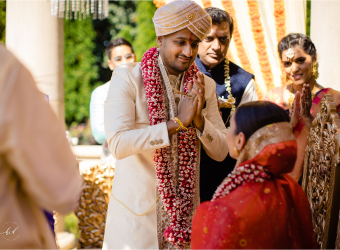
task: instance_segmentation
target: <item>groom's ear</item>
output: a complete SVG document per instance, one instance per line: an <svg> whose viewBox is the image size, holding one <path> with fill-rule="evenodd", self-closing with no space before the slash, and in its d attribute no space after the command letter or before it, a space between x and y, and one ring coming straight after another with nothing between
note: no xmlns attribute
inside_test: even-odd
<svg viewBox="0 0 340 250"><path fill-rule="evenodd" d="M239 150L237 151L241 151L243 148L246 142L246 138L243 132L240 132L237 137L236 148Z"/></svg>
<svg viewBox="0 0 340 250"><path fill-rule="evenodd" d="M163 44L164 36L158 36L156 40L158 46L161 47Z"/></svg>

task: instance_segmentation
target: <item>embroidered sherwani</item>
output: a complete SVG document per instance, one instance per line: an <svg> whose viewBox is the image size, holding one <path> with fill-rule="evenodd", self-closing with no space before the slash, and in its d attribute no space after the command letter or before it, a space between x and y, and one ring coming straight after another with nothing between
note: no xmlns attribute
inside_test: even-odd
<svg viewBox="0 0 340 250"><path fill-rule="evenodd" d="M153 157L153 151L158 148L169 146L172 138L169 139L166 122L150 126L147 102L140 63L131 63L117 67L113 73L110 87L105 105L105 127L107 139L111 153L117 159L115 177L112 188L112 194L108 209L103 249L115 248L126 249L132 248L147 249L165 248L170 247L162 236L168 221L167 215L163 208L160 198L156 203L158 192L156 184L156 174ZM215 94L215 82L205 75L205 94L206 106L202 111L205 121L203 133L197 132L198 140L203 146L208 154L216 160L221 161L225 158L228 152L225 135L226 129L218 111L217 102ZM196 172L195 189L195 196L190 216L190 222L195 209L199 203L199 163ZM169 76L171 84L176 88L176 76ZM177 87L183 89L183 76ZM176 106L181 96L175 93ZM150 211L142 216L136 216L144 213L151 207ZM152 207L155 201L156 205Z"/></svg>

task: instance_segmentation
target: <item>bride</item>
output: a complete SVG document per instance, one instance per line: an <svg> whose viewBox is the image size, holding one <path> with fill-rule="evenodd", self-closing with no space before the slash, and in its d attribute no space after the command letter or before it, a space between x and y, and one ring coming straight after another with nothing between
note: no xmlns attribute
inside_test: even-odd
<svg viewBox="0 0 340 250"><path fill-rule="evenodd" d="M273 102L285 109L290 113L292 127L294 128L294 135L297 141L298 151L297 160L293 170L290 174L294 180L299 181L302 175L304 156L304 152L307 145L307 135L313 119L319 111L319 104L322 98L326 94L331 94L337 107L339 114L340 92L329 88L325 88L318 84L316 80L318 77L318 67L316 47L308 36L296 33L291 33L281 39L278 45L278 52L284 68L288 85L269 90L264 100Z"/></svg>
<svg viewBox="0 0 340 250"><path fill-rule="evenodd" d="M306 195L300 186L287 174L293 169L297 153L297 144L289 120L288 114L280 107L270 102L248 102L238 107L231 119L231 125L227 135L227 140L230 156L238 160L233 171L221 184L216 191L212 200L201 204L196 211L192 225L191 248L196 249L264 248L318 248L313 231L310 207Z"/></svg>

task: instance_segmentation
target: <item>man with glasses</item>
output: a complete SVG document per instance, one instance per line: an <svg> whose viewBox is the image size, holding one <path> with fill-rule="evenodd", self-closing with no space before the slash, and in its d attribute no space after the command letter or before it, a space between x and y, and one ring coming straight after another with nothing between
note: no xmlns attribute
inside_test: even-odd
<svg viewBox="0 0 340 250"><path fill-rule="evenodd" d="M104 125L104 103L106 99L107 93L110 86L110 81L98 87L92 92L90 106L90 117L92 132L94 139L100 144L105 144L106 140ZM110 42L106 49L106 51L108 58L107 62L109 67L112 72L117 66L128 63L135 62L136 58L132 46L128 41L123 38L117 38ZM108 151L104 149L105 156L109 155Z"/></svg>

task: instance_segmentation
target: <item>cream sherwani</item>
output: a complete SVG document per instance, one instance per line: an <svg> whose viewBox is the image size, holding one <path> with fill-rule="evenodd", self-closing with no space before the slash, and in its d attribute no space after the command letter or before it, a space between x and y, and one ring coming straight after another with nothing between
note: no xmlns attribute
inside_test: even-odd
<svg viewBox="0 0 340 250"><path fill-rule="evenodd" d="M116 68L113 74L105 105L105 129L110 151L117 160L115 176L112 188L112 194L108 208L103 249L155 249L159 249L157 214L159 206L152 207L158 196L156 184L156 175L153 157L153 151L158 148L169 146L170 144L166 123L150 126L147 102L140 63L130 63ZM217 161L222 161L226 156L228 152L225 135L226 129L218 111L217 102L215 94L215 82L205 75L205 90L206 107L202 112L205 118L205 126L202 134L197 132L200 141L210 156ZM151 206L152 208L148 213L142 216L135 216L145 213ZM196 182L196 191L198 196L199 188ZM193 213L199 201L194 204Z"/></svg>

